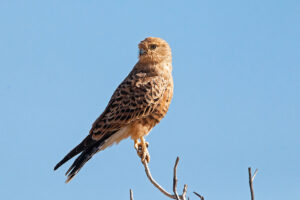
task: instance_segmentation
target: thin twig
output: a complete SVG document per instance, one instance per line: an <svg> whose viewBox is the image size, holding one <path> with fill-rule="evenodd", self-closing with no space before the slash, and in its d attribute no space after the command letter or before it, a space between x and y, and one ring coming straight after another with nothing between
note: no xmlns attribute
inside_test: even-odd
<svg viewBox="0 0 300 200"><path fill-rule="evenodd" d="M130 200L134 200L133 195L133 193L131 189L130 190Z"/></svg>
<svg viewBox="0 0 300 200"><path fill-rule="evenodd" d="M184 186L182 195L183 199L184 200L186 199L187 187L186 183Z"/></svg>
<svg viewBox="0 0 300 200"><path fill-rule="evenodd" d="M256 169L254 173L254 174L251 179L252 181L253 182L256 175L257 175L258 169Z"/></svg>
<svg viewBox="0 0 300 200"><path fill-rule="evenodd" d="M185 200L185 196L187 192L187 185L184 186L183 193L182 195L178 195L178 193L176 197L175 193L174 195L168 192L161 186L156 182L152 176L147 162L146 161L142 161L142 163L144 166L146 174L151 183L163 193L163 194L172 199L181 200ZM176 170L179 160L179 157L177 157L174 168L174 176L176 180L175 183L175 190L177 193L176 187L177 187L177 183ZM173 180L173 190L174 188L174 178Z"/></svg>
<svg viewBox="0 0 300 200"><path fill-rule="evenodd" d="M177 168L179 160L179 158L178 156L175 162L174 168L173 183L173 191L175 196L177 200L180 200L177 192L177 180L178 182L177 177Z"/></svg>
<svg viewBox="0 0 300 200"><path fill-rule="evenodd" d="M192 192L202 200L204 200L204 197L196 192Z"/></svg>
<svg viewBox="0 0 300 200"><path fill-rule="evenodd" d="M249 183L251 196L251 200L255 200L253 186L253 182L256 175L258 171L257 168L255 171L253 176L252 177L251 171L251 167L248 168L249 179Z"/></svg>
<svg viewBox="0 0 300 200"><path fill-rule="evenodd" d="M169 193L162 187L153 179L147 163L148 162L144 161L142 162L145 168L145 171L148 178L153 185L157 188L165 195L170 198L175 199L177 198L173 195Z"/></svg>

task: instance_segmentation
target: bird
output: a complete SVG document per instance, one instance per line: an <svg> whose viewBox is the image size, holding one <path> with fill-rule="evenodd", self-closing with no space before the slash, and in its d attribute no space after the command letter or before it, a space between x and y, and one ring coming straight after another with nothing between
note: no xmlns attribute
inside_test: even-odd
<svg viewBox="0 0 300 200"><path fill-rule="evenodd" d="M95 120L88 134L83 141L70 151L54 168L55 170L75 156L80 154L67 171L65 175L67 176L66 183L73 179L80 170L96 153L101 151L114 144L118 144L120 141L129 137L134 141L134 147L142 162L150 163L150 155L148 151L148 142L144 139L155 125L157 125L166 114L169 108L173 95L172 58L171 48L165 40L155 37L147 37L138 44L139 52L138 61L125 79L121 83L114 92L107 106L99 117Z"/></svg>

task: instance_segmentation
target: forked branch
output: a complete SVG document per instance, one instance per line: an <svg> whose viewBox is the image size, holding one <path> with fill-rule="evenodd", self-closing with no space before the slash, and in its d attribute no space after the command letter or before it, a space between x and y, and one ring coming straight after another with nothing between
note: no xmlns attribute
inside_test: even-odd
<svg viewBox="0 0 300 200"><path fill-rule="evenodd" d="M142 163L144 166L146 174L151 183L165 195L170 198L172 199L181 200L186 200L187 186L188 185L184 185L183 191L182 195L178 195L177 190L177 180L178 182L177 175L177 168L179 160L179 157L177 157L174 167L173 185L173 190L174 194L172 194L168 192L161 186L160 186L152 176L147 162L146 161L142 161Z"/></svg>
<svg viewBox="0 0 300 200"><path fill-rule="evenodd" d="M166 196L172 199L179 200L186 200L187 187L186 183L184 186L183 191L181 195L178 195L177 188L177 181L178 183L177 174L177 168L179 161L179 157L176 158L178 159L176 159L173 171L173 190L174 194L172 194L168 192L161 186L160 186L152 176L148 165L147 161L142 161L142 163L144 166L146 174L151 183L160 191ZM256 169L252 177L251 167L248 168L249 182L251 196L251 200L255 200L254 196L253 183L254 180L257 174L258 170ZM196 192L194 192L195 195L201 199L199 200L204 200L204 197ZM130 191L130 200L133 200L133 194L131 188Z"/></svg>
<svg viewBox="0 0 300 200"><path fill-rule="evenodd" d="M256 175L258 171L257 168L255 171L252 177L251 168L251 167L248 168L249 179L249 183L251 196L251 200L252 200L256 199L254 197L253 182Z"/></svg>
<svg viewBox="0 0 300 200"><path fill-rule="evenodd" d="M178 183L177 174L177 168L179 161L179 157L176 158L178 159L176 159L173 171L173 193L175 194L172 194L167 191L152 177L147 161L142 161L142 163L145 169L146 174L150 182L161 192L166 196L172 199L179 200L186 200L187 189L187 185L185 184L181 195L178 194L177 189L177 181ZM195 192L194 193L202 200L204 200L204 197ZM133 194L131 188L130 191L130 200L133 200Z"/></svg>

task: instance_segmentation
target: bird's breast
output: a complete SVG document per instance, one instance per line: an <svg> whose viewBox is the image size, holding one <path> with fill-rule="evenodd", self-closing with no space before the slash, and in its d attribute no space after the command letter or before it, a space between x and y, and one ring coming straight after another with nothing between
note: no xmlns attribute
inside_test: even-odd
<svg viewBox="0 0 300 200"><path fill-rule="evenodd" d="M137 120L132 123L131 123L129 131L132 139L135 140L147 135L155 125L159 123L161 119L165 116L168 110L173 94L173 86L174 85L170 84L170 87L168 87L162 98L159 102L156 108L147 116L143 118Z"/></svg>
<svg viewBox="0 0 300 200"><path fill-rule="evenodd" d="M162 98L155 109L154 110L152 114L150 114L149 118L155 121L157 122L155 123L159 123L161 119L165 116L169 108L173 95L173 83L171 82L167 88Z"/></svg>

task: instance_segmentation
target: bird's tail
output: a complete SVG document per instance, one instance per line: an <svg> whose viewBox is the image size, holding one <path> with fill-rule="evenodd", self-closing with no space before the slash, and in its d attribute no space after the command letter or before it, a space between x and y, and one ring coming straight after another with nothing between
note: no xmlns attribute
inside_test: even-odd
<svg viewBox="0 0 300 200"><path fill-rule="evenodd" d="M88 135L84 140L73 149L58 163L57 164L54 168L54 170L58 169L59 167L75 156L83 151L88 147L96 143L98 141L93 140L91 135Z"/></svg>
<svg viewBox="0 0 300 200"><path fill-rule="evenodd" d="M107 134L99 140L97 141L93 140L91 136L88 140L87 138L76 147L68 154L55 166L54 170L55 170L70 159L81 152L82 152L76 159L66 173L67 178L66 183L68 183L80 170L88 160L92 158L93 155L100 151L102 146L106 143L109 138L113 133L109 133L111 134ZM85 145L83 144L88 144L89 142L89 145ZM86 143L83 142L86 140Z"/></svg>
<svg viewBox="0 0 300 200"><path fill-rule="evenodd" d="M102 141L98 141L98 142L85 150L79 155L68 170L65 174L67 177L66 183L68 183L80 170L88 160L92 158L92 156L100 150L103 143L100 142Z"/></svg>

